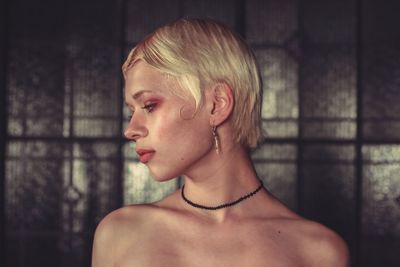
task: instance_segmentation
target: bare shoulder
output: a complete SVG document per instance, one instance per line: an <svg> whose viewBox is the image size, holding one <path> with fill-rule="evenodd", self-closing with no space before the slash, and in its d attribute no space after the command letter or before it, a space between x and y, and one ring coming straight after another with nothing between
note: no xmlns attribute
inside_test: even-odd
<svg viewBox="0 0 400 267"><path fill-rule="evenodd" d="M347 245L343 239L336 233L322 224L304 219L296 219L292 230L296 231L293 234L300 253L307 264L307 266L344 267L349 266L349 253Z"/></svg>
<svg viewBox="0 0 400 267"><path fill-rule="evenodd" d="M305 219L294 212L278 201L272 200L270 206L270 210L273 206L273 214L264 218L269 228L280 234L283 246L289 248L298 259L304 263L300 266L349 267L349 251L346 243L337 233L320 223Z"/></svg>
<svg viewBox="0 0 400 267"><path fill-rule="evenodd" d="M110 213L105 217L101 221L96 228L93 245L92 262L92 267L113 266L114 259L118 257L118 251L123 251L123 248L130 245L135 237L138 238L141 231L151 217L152 211L155 208L151 205L134 205L128 206L116 210Z"/></svg>

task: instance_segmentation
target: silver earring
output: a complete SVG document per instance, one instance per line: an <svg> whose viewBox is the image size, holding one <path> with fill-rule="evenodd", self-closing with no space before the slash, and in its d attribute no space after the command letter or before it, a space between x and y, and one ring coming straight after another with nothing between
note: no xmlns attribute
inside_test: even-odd
<svg viewBox="0 0 400 267"><path fill-rule="evenodd" d="M214 140L214 146L217 154L220 154L220 149L219 138L218 134L216 130L217 130L217 127L215 126L212 127L212 132Z"/></svg>

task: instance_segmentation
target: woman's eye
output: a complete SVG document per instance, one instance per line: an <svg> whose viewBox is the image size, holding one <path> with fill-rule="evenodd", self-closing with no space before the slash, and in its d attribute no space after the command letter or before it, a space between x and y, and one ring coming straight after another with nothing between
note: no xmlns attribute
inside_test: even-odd
<svg viewBox="0 0 400 267"><path fill-rule="evenodd" d="M150 104L146 104L141 108L147 111L148 112L152 112L156 106L156 103L148 103Z"/></svg>

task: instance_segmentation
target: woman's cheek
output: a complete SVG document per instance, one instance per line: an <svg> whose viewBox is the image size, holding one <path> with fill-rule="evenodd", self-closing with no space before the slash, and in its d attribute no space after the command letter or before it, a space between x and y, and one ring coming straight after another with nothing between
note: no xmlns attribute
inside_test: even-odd
<svg viewBox="0 0 400 267"><path fill-rule="evenodd" d="M157 121L154 126L156 129L156 134L159 139L163 139L164 141L167 137L172 139L168 141L173 141L181 136L187 135L186 134L188 129L187 128L187 121L180 119L179 117L177 118L175 114L167 114L170 116L165 116Z"/></svg>
<svg viewBox="0 0 400 267"><path fill-rule="evenodd" d="M175 134L179 134L181 129L179 125L179 124L170 123L166 117L164 120L160 120L155 126L156 131L155 129L156 135L158 140L162 140L173 141L177 138Z"/></svg>

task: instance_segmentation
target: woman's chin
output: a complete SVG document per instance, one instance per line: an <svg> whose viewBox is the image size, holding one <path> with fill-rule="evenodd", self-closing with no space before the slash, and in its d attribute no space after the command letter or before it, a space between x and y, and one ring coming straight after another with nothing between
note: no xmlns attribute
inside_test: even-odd
<svg viewBox="0 0 400 267"><path fill-rule="evenodd" d="M149 168L151 176L155 181L160 182L166 182L178 177L179 175L174 173L172 174L165 173L154 171Z"/></svg>

